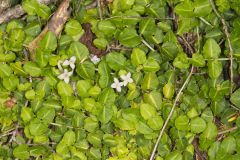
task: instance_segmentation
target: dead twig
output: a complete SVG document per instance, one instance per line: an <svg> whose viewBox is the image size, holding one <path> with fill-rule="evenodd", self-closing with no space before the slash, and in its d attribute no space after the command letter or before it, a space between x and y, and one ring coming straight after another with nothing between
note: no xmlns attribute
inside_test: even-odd
<svg viewBox="0 0 240 160"><path fill-rule="evenodd" d="M219 135L220 135L234 131L238 129L238 127L236 126L231 128L230 128L226 130L219 131L218 134Z"/></svg>
<svg viewBox="0 0 240 160"><path fill-rule="evenodd" d="M183 90L184 90L188 83L193 73L194 69L194 67L192 66L189 74L185 81L180 89L177 94L172 108L161 130L160 131L158 138L156 142L150 158L150 160L153 160L155 155L155 153L159 144L159 143L166 128L174 112L178 102L179 102L180 98L181 95Z"/></svg>
<svg viewBox="0 0 240 160"><path fill-rule="evenodd" d="M201 152L198 146L199 146L199 141L198 136L195 136L194 140L192 142L193 148L194 146L195 158L197 160L206 160L207 159L207 155L206 152Z"/></svg>
<svg viewBox="0 0 240 160"><path fill-rule="evenodd" d="M221 16L216 8L215 3L214 4L213 0L209 0L209 1L211 5L213 10L219 19L220 19L223 26L223 30L227 40L229 49L230 63L230 68L229 66L230 74L230 82L231 80L230 89L230 95L232 94L233 90L233 82L234 84L233 78L234 74L233 76L233 50L232 45L230 39L230 35L228 29L228 27L224 18Z"/></svg>
<svg viewBox="0 0 240 160"><path fill-rule="evenodd" d="M43 30L33 41L29 43L27 47L31 54L30 56L33 61L35 58L35 52L38 47L39 43L47 32L50 31L51 31L57 36L60 34L67 20L70 16L69 5L70 7L70 0L64 0L60 5L57 10L51 18L49 22L47 24Z"/></svg>
<svg viewBox="0 0 240 160"><path fill-rule="evenodd" d="M90 53L98 56L99 57L103 56L106 52L103 50L98 49L95 45L94 47L93 41L95 37L94 33L91 30L91 24L89 23L84 23L82 26L84 30L85 31L83 35L80 39L80 42L87 46L88 49Z"/></svg>
<svg viewBox="0 0 240 160"><path fill-rule="evenodd" d="M8 9L1 14L0 17L0 24L7 22L13 19L19 18L25 14L26 13L21 5L17 5L13 7ZM46 5L57 1L55 0L38 0L39 3L46 4Z"/></svg>
<svg viewBox="0 0 240 160"><path fill-rule="evenodd" d="M11 0L4 0L0 1L0 13L2 13L2 12L10 7L11 7Z"/></svg>

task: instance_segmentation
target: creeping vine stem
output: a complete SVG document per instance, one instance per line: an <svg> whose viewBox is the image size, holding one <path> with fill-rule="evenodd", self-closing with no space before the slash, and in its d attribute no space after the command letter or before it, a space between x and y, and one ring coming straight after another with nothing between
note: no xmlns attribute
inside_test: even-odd
<svg viewBox="0 0 240 160"><path fill-rule="evenodd" d="M180 89L176 96L176 98L174 102L173 106L164 124L159 134L158 138L156 142L150 158L150 160L153 160L158 146L164 132L173 114L179 100L182 92L184 90L188 83L193 73L194 69L193 65L191 68L191 70L188 76Z"/></svg>
<svg viewBox="0 0 240 160"><path fill-rule="evenodd" d="M220 19L223 26L223 30L227 40L229 48L230 62L230 69L229 67L230 73L230 82L231 80L230 87L230 94L232 94L233 90L233 86L232 88L233 82L233 50L232 45L230 39L230 35L228 29L228 27L224 18L221 16L216 8L215 4L214 4L213 0L209 0L209 1L211 5L213 10L219 19Z"/></svg>

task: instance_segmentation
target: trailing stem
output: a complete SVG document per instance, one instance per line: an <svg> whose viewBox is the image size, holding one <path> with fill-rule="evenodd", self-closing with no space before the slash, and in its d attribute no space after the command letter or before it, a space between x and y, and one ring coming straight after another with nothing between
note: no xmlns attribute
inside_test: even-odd
<svg viewBox="0 0 240 160"><path fill-rule="evenodd" d="M174 112L178 102L179 102L180 97L183 90L184 90L188 83L193 73L194 69L193 65L191 68L191 70L188 76L182 86L177 94L172 108L162 128L160 131L158 138L156 142L150 158L150 160L153 160L155 156L156 151L160 141L165 130Z"/></svg>
<svg viewBox="0 0 240 160"><path fill-rule="evenodd" d="M219 19L220 19L223 26L223 30L227 40L229 49L230 63L229 72L230 70L230 82L231 80L230 87L230 94L232 94L233 90L233 75L234 77L233 72L233 50L232 45L230 39L230 33L229 35L228 27L224 18L221 16L216 8L215 3L214 4L213 0L209 0L209 1L211 5L213 10Z"/></svg>

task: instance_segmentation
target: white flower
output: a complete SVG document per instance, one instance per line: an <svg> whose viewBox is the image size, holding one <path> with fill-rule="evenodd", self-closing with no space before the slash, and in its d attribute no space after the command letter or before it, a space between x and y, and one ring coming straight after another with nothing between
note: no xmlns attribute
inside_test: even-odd
<svg viewBox="0 0 240 160"><path fill-rule="evenodd" d="M116 78L114 78L114 83L111 84L111 87L114 88L119 92L121 92L121 87L123 86L123 82L118 82L120 81Z"/></svg>
<svg viewBox="0 0 240 160"><path fill-rule="evenodd" d="M59 70L62 71L63 71L63 69L61 65L62 62L63 64L63 61L59 60L57 65Z"/></svg>
<svg viewBox="0 0 240 160"><path fill-rule="evenodd" d="M76 58L77 57L73 56L69 59L71 60L66 60L63 62L63 66L68 66L69 64L72 69L76 68L75 67L75 64Z"/></svg>
<svg viewBox="0 0 240 160"><path fill-rule="evenodd" d="M93 63L96 64L100 61L100 57L99 59L96 55L92 55L90 58Z"/></svg>
<svg viewBox="0 0 240 160"><path fill-rule="evenodd" d="M122 75L121 78L123 81L123 85L126 86L127 86L128 83L132 83L133 81L132 77L131 79L131 74L129 71L127 75Z"/></svg>
<svg viewBox="0 0 240 160"><path fill-rule="evenodd" d="M69 72L68 71L67 69L64 69L64 72L57 77L61 80L64 80L65 83L69 83L70 79L70 77L73 73L73 71Z"/></svg>

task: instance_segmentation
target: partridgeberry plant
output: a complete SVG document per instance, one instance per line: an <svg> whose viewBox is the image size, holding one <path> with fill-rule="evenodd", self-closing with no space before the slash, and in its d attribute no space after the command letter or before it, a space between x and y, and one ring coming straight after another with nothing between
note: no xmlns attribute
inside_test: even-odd
<svg viewBox="0 0 240 160"><path fill-rule="evenodd" d="M207 160L237 160L240 156L240 120L239 116L240 104L240 65L239 61L240 41L240 0L234 0L92 0L22 0L20 4L9 9L2 11L0 6L0 159L77 160L188 160L196 159Z"/></svg>

